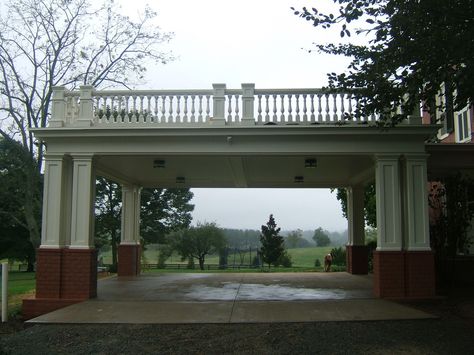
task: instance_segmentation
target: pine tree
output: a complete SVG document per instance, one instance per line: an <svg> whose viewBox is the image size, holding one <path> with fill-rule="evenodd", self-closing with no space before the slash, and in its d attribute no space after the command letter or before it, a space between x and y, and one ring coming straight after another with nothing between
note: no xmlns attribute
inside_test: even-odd
<svg viewBox="0 0 474 355"><path fill-rule="evenodd" d="M263 262L268 264L269 268L272 264L275 265L278 261L285 251L284 244L284 238L279 235L280 230L277 226L274 219L271 213L269 220L266 224L261 226L261 230L260 239L262 245L259 251L262 258Z"/></svg>

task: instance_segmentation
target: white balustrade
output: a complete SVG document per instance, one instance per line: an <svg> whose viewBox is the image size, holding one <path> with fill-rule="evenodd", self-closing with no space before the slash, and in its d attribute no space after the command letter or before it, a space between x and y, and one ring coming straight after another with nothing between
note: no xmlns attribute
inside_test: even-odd
<svg viewBox="0 0 474 355"><path fill-rule="evenodd" d="M359 118L355 114L360 105L361 98L354 94L328 91L321 89L255 89L254 84L242 84L242 89L227 89L225 84L214 84L211 90L135 90L95 90L91 87L83 86L80 91L68 91L60 87L53 88L52 115L49 127L83 126L108 126L155 125L189 126L207 124L242 125L310 125L324 124L329 125L374 123L378 118L374 116Z"/></svg>

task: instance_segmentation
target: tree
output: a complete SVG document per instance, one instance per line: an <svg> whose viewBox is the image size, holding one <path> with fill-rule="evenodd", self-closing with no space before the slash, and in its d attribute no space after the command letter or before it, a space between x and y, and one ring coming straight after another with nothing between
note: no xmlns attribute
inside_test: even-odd
<svg viewBox="0 0 474 355"><path fill-rule="evenodd" d="M327 234L321 227L318 227L314 232L313 239L318 247L323 247L328 246L331 242L328 235Z"/></svg>
<svg viewBox="0 0 474 355"><path fill-rule="evenodd" d="M272 264L276 266L279 260L283 255L285 251L284 244L284 238L278 234L281 229L277 227L276 223L272 214L271 214L267 223L261 226L261 232L260 237L261 247L259 251L262 258L263 262L267 263L269 268Z"/></svg>
<svg viewBox="0 0 474 355"><path fill-rule="evenodd" d="M165 240L165 235L171 232L179 229L188 227L192 219L191 213L195 206L189 203L194 194L187 188L176 189L144 188L141 194L141 208L140 235L143 240L144 244L151 243L163 243ZM115 267L117 264L117 248L120 243L122 203L122 197L121 188L117 183L103 178L98 178L96 186L96 236L95 240L97 249L109 243L112 248L112 262Z"/></svg>
<svg viewBox="0 0 474 355"><path fill-rule="evenodd" d="M194 226L172 233L168 238L170 243L176 251L180 254L183 261L187 259L198 259L199 263L200 269L204 271L205 256L219 251L225 247L225 237L220 228L214 223L199 223L195 228Z"/></svg>
<svg viewBox="0 0 474 355"><path fill-rule="evenodd" d="M145 244L152 243L164 243L166 235L174 231L189 227L192 221L192 217L191 213L194 209L194 205L189 203L194 195L189 188L174 188L170 189L158 188L143 188L141 195L141 225L140 232Z"/></svg>
<svg viewBox="0 0 474 355"><path fill-rule="evenodd" d="M310 243L302 236L302 230L298 229L299 230L291 231L285 239L285 245L289 248L300 248L309 247Z"/></svg>
<svg viewBox="0 0 474 355"><path fill-rule="evenodd" d="M106 245L110 245L112 253L112 264L115 268L117 265L117 251L121 238L121 227L122 199L121 188L119 184L104 178L99 177L96 182L96 198L95 209L96 213L95 230L95 247L99 249Z"/></svg>
<svg viewBox="0 0 474 355"><path fill-rule="evenodd" d="M2 9L8 9L0 15L0 135L5 139L15 139L21 144L25 152L24 167L25 180L20 181L23 192L20 196L30 240L36 248L40 242L40 216L36 211L38 177L42 169L42 162L45 146L40 142L35 141L30 128L46 127L49 119L53 86L62 85L71 90L80 85L92 85L98 88L116 86L129 87L139 80L143 80L146 67L151 62L163 63L172 58L159 50L160 44L170 39L170 34L162 33L150 24L156 15L150 8L146 7L138 20L133 20L126 16L120 14L118 5L111 0L92 5L88 0L8 0Z"/></svg>
<svg viewBox="0 0 474 355"><path fill-rule="evenodd" d="M39 246L39 240L30 240L29 227L27 221L28 215L25 211L23 203L26 198L26 191L22 188L25 181L29 178L27 170L31 163L35 163L35 160L31 161L28 153L20 143L12 139L0 137L0 251L0 258L12 258L21 260L25 260L28 264L28 271L33 271L35 259L35 247ZM35 184L29 204L29 212L33 213L35 219L38 219L41 212L41 195L42 181L39 173L34 174L36 175L29 177L34 179Z"/></svg>
<svg viewBox="0 0 474 355"><path fill-rule="evenodd" d="M369 39L368 44L360 45L347 43L333 44L318 44L317 48L320 52L351 57L351 62L346 73L328 73L330 87L346 90L358 90L361 98L355 113L359 116L367 116L376 113L382 114L381 124L390 126L399 122L419 106L419 101L424 102L427 110L432 112L436 109L431 103L435 95L444 83L447 95L445 108L449 110L453 106L450 93L456 92L454 104L458 109L472 103L474 95L474 72L472 64L472 53L474 53L474 28L473 24L474 4L471 0L455 0L449 1L427 0L412 1L398 0L332 0L339 5L338 13L320 13L316 8L305 8L294 13L310 22L313 26L328 29L336 27L341 37L349 37L353 33Z"/></svg>
<svg viewBox="0 0 474 355"><path fill-rule="evenodd" d="M375 183L370 183L365 186L364 193L364 217L366 225L376 229L377 224L376 217L376 198ZM344 217L347 218L347 194L346 189L338 188L336 191L336 197L341 204L342 212Z"/></svg>

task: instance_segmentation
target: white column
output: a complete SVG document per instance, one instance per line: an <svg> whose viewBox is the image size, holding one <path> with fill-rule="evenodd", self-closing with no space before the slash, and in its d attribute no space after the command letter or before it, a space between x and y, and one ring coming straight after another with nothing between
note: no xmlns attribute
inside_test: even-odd
<svg viewBox="0 0 474 355"><path fill-rule="evenodd" d="M400 194L400 183L399 160L399 156L376 156L376 199L377 221L377 250L386 251L400 251L402 247L401 207Z"/></svg>
<svg viewBox="0 0 474 355"><path fill-rule="evenodd" d="M69 243L70 235L71 196L72 165L69 157L62 155L54 155L46 154L44 163L45 169L44 178L43 201L41 248L59 248L63 247Z"/></svg>
<svg viewBox="0 0 474 355"><path fill-rule="evenodd" d="M95 175L92 155L74 155L73 160L72 199L71 238L70 248L94 248L94 221L95 215L94 211L95 201Z"/></svg>
<svg viewBox="0 0 474 355"><path fill-rule="evenodd" d="M139 236L140 232L140 200L141 188L131 185L122 185L122 203L121 226L121 245L136 245L140 244L140 240Z"/></svg>
<svg viewBox="0 0 474 355"><path fill-rule="evenodd" d="M254 110L254 96L255 84L251 83L241 84L242 90L242 109L243 113L242 122L243 125L255 125Z"/></svg>
<svg viewBox="0 0 474 355"><path fill-rule="evenodd" d="M429 231L428 203L427 188L427 172L426 155L405 155L403 161L404 165L404 187L405 219L405 227L407 238L407 250L412 251L424 251L431 250L430 246Z"/></svg>
<svg viewBox="0 0 474 355"><path fill-rule="evenodd" d="M226 84L213 84L213 113L212 124L220 124L225 125L225 96Z"/></svg>
<svg viewBox="0 0 474 355"><path fill-rule="evenodd" d="M364 204L364 186L353 186L346 189L347 195L347 207L348 229L349 245L365 245L365 237Z"/></svg>

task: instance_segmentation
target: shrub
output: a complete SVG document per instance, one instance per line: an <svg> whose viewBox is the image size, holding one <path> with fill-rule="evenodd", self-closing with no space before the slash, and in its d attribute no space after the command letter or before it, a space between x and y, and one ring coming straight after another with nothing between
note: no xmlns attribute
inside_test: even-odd
<svg viewBox="0 0 474 355"><path fill-rule="evenodd" d="M319 259L316 259L314 265L316 267L321 267L321 263Z"/></svg>
<svg viewBox="0 0 474 355"><path fill-rule="evenodd" d="M284 252L280 257L277 262L277 265L280 265L286 268L292 267L292 263L291 256L286 252L288 251L284 251Z"/></svg>
<svg viewBox="0 0 474 355"><path fill-rule="evenodd" d="M341 247L337 247L339 248L334 248L331 250L331 254L333 258L332 263L332 265L346 266L346 252L345 248Z"/></svg>

